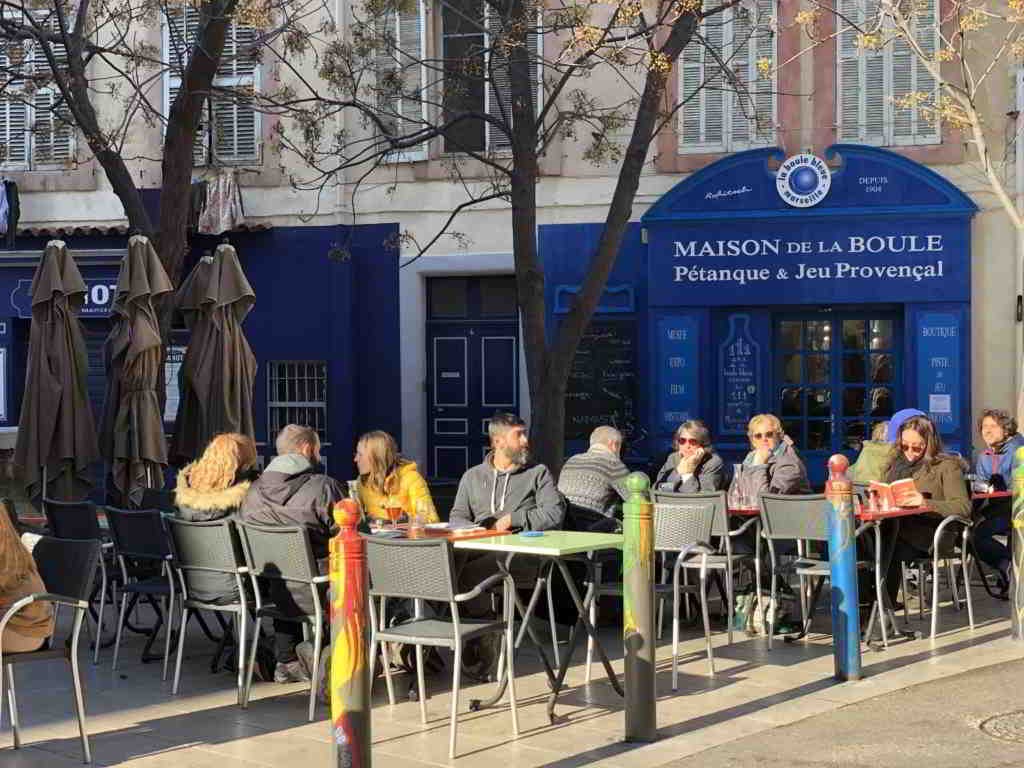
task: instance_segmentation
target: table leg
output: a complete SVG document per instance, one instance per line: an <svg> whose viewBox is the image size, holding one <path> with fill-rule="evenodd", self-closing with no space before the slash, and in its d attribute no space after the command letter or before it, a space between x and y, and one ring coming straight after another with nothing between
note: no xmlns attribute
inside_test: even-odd
<svg viewBox="0 0 1024 768"><path fill-rule="evenodd" d="M888 638L886 627L886 621L891 629L894 637L908 639L917 639L922 636L920 632L916 632L907 628L901 628L897 621L885 587L888 569L895 554L896 542L899 531L899 519L892 520L891 545L883 548L881 529L881 524L876 522L874 526L874 535L876 558L876 607L878 611L883 648L887 648ZM871 632L865 634L865 642L871 643ZM868 630L873 630L873 626L869 623ZM904 601L908 596L904 595Z"/></svg>
<svg viewBox="0 0 1024 768"><path fill-rule="evenodd" d="M620 696L624 696L624 692L605 652L598 639L594 628L588 620L588 604L581 598L565 563L560 559L555 559L555 563L559 569L579 613L577 622L570 633L568 645L563 661L560 665L554 688L549 697L547 709L549 720L554 721L554 708L560 691L563 686L565 677L569 667L579 634L577 630L581 624L592 640L608 676L613 688ZM588 570L592 566L588 560Z"/></svg>

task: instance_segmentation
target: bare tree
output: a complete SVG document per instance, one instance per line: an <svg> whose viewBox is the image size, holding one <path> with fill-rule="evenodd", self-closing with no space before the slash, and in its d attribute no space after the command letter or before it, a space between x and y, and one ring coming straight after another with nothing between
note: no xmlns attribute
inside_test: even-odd
<svg viewBox="0 0 1024 768"><path fill-rule="evenodd" d="M21 159L68 167L95 158L121 203L130 226L151 238L172 279L179 280L185 250L192 170L207 141L216 149L214 111L253 101L252 87L238 78L222 78L223 71L255 66L272 43L292 37L312 38L326 23L320 0L56 0L3 0L0 4L0 107L8 120L3 143L3 161L16 168ZM160 219L153 222L144 205L135 160L161 163ZM153 153L143 139L158 126L163 132L162 148ZM175 81L166 108L164 102L166 77Z"/></svg>
<svg viewBox="0 0 1024 768"><path fill-rule="evenodd" d="M302 157L311 172L294 180L299 187L319 189L345 183L356 210L361 189L386 182L396 161L432 158L447 164L447 178L460 187L463 197L436 233L404 233L413 262L453 230L460 213L493 200L507 202L533 417L532 446L537 457L556 470L561 466L565 429L565 397L570 368L582 336L595 312L629 224L636 191L656 135L672 123L680 109L703 88L727 93L756 133L774 133L770 118L757 121L756 93L770 87L770 80L758 80L757 70L770 71L774 62L759 61L751 77L752 38L775 34L770 22L758 14L759 4L740 6L740 0L701 5L700 0L636 1L561 0L541 4L534 0L367 0L354 7L344 36L327 45L316 82L293 79L300 85L267 95L265 108L286 112L292 120L280 136L283 148ZM621 162L600 242L586 265L584 281L571 309L550 335L545 325L544 274L537 247L537 187L543 175L545 154L558 139L585 145L584 159L597 163ZM681 98L670 98L670 78L683 51L708 65L698 83L688 83ZM737 43L728 54L710 38L727 23L736 25ZM441 46L424 44L430 27Z"/></svg>

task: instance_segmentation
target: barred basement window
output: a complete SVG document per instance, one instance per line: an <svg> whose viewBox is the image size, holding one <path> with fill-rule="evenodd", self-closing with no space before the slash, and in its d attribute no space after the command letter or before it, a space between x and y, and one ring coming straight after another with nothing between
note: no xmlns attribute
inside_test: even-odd
<svg viewBox="0 0 1024 768"><path fill-rule="evenodd" d="M268 417L268 438L272 441L283 426L291 423L311 427L317 431L322 443L329 442L326 431L327 417L327 361L273 361L268 364L268 390L267 395Z"/></svg>

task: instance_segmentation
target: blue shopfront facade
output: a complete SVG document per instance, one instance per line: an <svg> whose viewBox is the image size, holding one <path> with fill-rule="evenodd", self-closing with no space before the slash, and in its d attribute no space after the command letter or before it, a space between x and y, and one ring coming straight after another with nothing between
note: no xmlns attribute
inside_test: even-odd
<svg viewBox="0 0 1024 768"><path fill-rule="evenodd" d="M776 148L734 154L687 178L657 201L627 235L570 386L567 417L571 450L598 421L614 421L630 433L629 451L638 461L662 459L679 422L698 417L709 425L716 445L728 459L738 460L746 450L746 424L754 413L777 413L806 460L813 479L820 483L826 457L837 450L853 456L873 425L904 406L930 412L949 447L970 453L970 353L971 219L977 208L961 191L931 170L887 151L864 146L833 145L823 158L788 159ZM586 249L596 247L601 225L557 225L540 228L551 322L557 324L580 284ZM608 360L624 357L601 347L611 335L630 348L633 377L620 373L602 382Z"/></svg>
<svg viewBox="0 0 1024 768"><path fill-rule="evenodd" d="M264 455L273 455L273 435L269 427L271 407L285 408L282 418L322 404L326 462L332 474L343 479L352 476L352 455L357 435L371 429L385 429L400 438L401 425L398 326L397 250L393 247L396 225L277 227L259 231L230 233L226 239L237 249L243 268L256 294L256 303L243 325L259 365L253 396L255 433ZM11 441L19 420L31 310L28 289L46 238L22 238L11 252L0 251L0 428ZM81 316L90 358L89 393L98 422L107 385L102 355L119 268L128 238L121 236L90 237L65 236L89 290ZM267 379L272 364L296 363L280 370L306 376L313 370L325 372L326 385L312 397L313 387L273 393ZM194 237L186 270L208 249L212 249L226 238ZM181 327L173 331L172 349L188 345L188 331Z"/></svg>

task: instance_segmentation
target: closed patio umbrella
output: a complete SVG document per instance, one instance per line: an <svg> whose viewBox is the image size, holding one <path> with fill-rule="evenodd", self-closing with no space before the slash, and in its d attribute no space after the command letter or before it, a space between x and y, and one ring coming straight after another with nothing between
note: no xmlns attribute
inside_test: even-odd
<svg viewBox="0 0 1024 768"><path fill-rule="evenodd" d="M113 482L124 500L138 506L145 488L163 488L163 469L167 462L166 442L157 391L162 351L161 327L153 304L171 292L172 285L153 247L146 237L137 235L129 239L128 252L121 265L113 308L114 324L105 346L109 382L100 439L103 454L110 465Z"/></svg>
<svg viewBox="0 0 1024 768"><path fill-rule="evenodd" d="M53 240L47 244L31 285L32 311L26 377L14 461L21 469L26 491L30 498L38 494L46 482L45 497L61 500L81 500L92 484L88 474L90 464L99 459L96 431L87 391L87 353L78 314L84 302L86 287L79 270L63 241Z"/></svg>
<svg viewBox="0 0 1024 768"><path fill-rule="evenodd" d="M182 311L191 334L180 373L180 399L170 455L177 461L184 462L198 457L211 438L221 432L237 432L253 437L252 396L257 363L240 325L256 301L254 293L240 266L236 250L228 244L221 244L213 255L203 257L179 288L175 298L177 308Z"/></svg>

